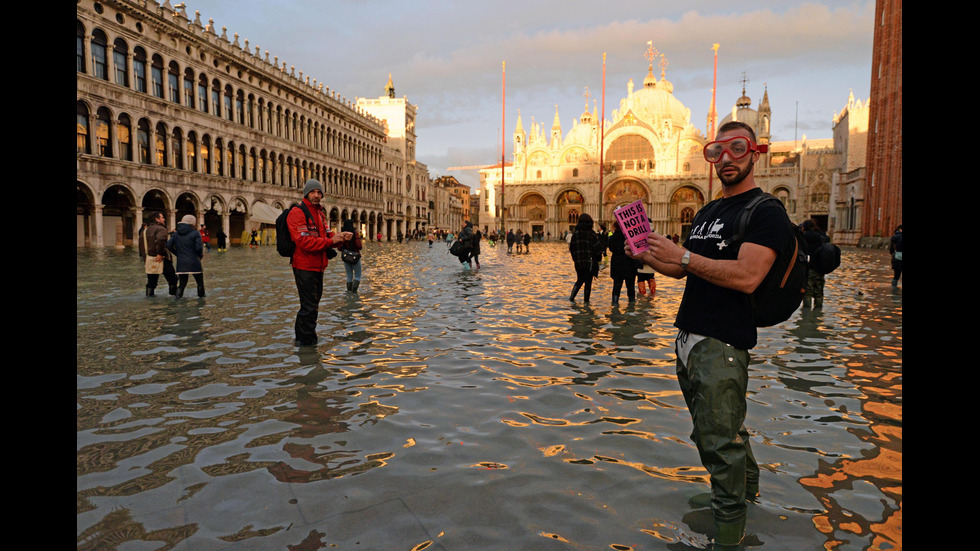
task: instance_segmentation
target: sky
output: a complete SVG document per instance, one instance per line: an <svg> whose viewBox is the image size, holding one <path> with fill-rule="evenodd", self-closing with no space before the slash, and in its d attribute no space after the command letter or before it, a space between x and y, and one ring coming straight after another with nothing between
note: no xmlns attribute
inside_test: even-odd
<svg viewBox="0 0 980 551"><path fill-rule="evenodd" d="M507 160L512 160L512 138L519 111L526 132L534 119L549 133L557 109L564 136L586 108L586 90L589 110L603 111L603 53L605 60L605 114L607 122L626 94L630 78L639 90L650 65L645 56L649 43L667 60L666 79L672 83L674 96L691 111L691 123L705 134L714 76L714 43L719 43L716 104L719 120L729 113L744 87L754 109L768 89L773 142L832 138L833 117L846 106L850 93L864 104L870 93L874 1L718 0L606 0L602 2L567 0L184 0L190 18L198 10L205 25L211 18L219 34L224 26L228 35L279 60L349 100L382 97L390 73L398 96L416 106L417 161L427 165L431 178L452 175L475 191L480 183L477 170L448 170L453 167L500 163L502 110ZM659 59L653 73L660 80Z"/></svg>

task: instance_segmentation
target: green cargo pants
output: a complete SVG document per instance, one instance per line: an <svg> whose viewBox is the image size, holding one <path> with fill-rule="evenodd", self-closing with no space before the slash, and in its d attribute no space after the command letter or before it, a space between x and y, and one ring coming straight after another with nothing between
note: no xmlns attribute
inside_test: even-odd
<svg viewBox="0 0 980 551"><path fill-rule="evenodd" d="M693 421L692 439L696 445L703 465L710 474L711 486L711 504L715 521L721 523L736 523L744 520L747 508L746 497L752 498L759 492L759 469L751 449L749 436L743 424L746 414L746 398L749 356L748 351L737 349L714 338L691 336L701 339L683 356L681 342L690 335L683 331L678 335L677 378Z"/></svg>

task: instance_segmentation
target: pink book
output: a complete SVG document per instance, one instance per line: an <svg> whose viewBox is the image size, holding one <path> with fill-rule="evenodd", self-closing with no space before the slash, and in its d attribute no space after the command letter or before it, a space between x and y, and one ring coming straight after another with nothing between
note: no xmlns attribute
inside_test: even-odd
<svg viewBox="0 0 980 551"><path fill-rule="evenodd" d="M624 234L633 254L636 255L648 249L647 237L651 230L648 217L641 199L634 202L617 208L614 212L620 227Z"/></svg>

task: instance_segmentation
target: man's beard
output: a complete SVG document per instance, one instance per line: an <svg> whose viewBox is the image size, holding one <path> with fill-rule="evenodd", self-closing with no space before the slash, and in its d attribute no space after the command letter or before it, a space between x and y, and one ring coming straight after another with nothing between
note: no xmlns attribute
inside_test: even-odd
<svg viewBox="0 0 980 551"><path fill-rule="evenodd" d="M754 166L754 162L749 162L745 168L733 176L727 177L723 175L723 171L729 166L733 166L737 169L739 168L733 163L720 168L716 172L722 184L727 187L735 186L742 182L752 171Z"/></svg>

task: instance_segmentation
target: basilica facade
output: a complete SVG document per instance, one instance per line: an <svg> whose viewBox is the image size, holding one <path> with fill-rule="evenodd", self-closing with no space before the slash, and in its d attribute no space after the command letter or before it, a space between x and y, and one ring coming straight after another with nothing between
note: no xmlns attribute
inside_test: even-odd
<svg viewBox="0 0 980 551"><path fill-rule="evenodd" d="M149 0L81 0L76 3L76 193L77 247L122 247L134 245L141 224L150 212L162 211L171 229L184 214L192 214L215 235L220 228L234 245L256 229L268 237L280 210L299 200L306 180L319 179L325 190L324 204L332 228L345 219L355 219L365 234L392 236L428 222L428 170L414 159L414 105L395 99L392 82L377 102L359 103L348 99L292 67L209 22L187 14L185 5Z"/></svg>
<svg viewBox="0 0 980 551"><path fill-rule="evenodd" d="M513 135L513 162L503 166L503 182L500 165L481 168L481 224L490 230L511 230L558 236L573 228L583 212L610 228L616 208L641 199L657 233L686 235L695 212L709 200L721 196L721 186L701 152L708 138L690 122L690 110L675 96L672 83L666 78L665 61L661 55L659 79L654 73L654 59L648 55L650 65L639 89L631 79L626 85L626 92L608 121L600 121L595 105L590 113L588 104L570 129L563 130L557 108L550 128L533 120L526 130L523 115L518 114ZM762 154L754 172L760 187L782 199L792 220L801 222L808 214L803 209L799 155L779 155ZM755 129L758 143L770 143L771 114L767 90L755 109L744 92L720 124L732 119L745 122Z"/></svg>

